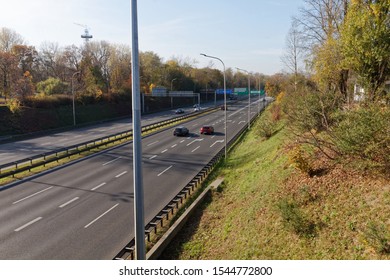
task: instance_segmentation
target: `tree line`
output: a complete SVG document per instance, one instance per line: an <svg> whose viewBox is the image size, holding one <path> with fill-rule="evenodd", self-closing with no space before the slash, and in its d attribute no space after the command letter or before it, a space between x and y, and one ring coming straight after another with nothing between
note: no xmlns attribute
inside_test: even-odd
<svg viewBox="0 0 390 280"><path fill-rule="evenodd" d="M377 101L387 97L384 88L385 83L390 77L390 0L303 0L304 6L300 8L299 15L293 18L289 32L286 38L286 47L282 60L285 66L294 77L294 83L297 83L298 76L306 72L321 91L336 92L341 94L345 102L351 101L355 83L365 89L365 97L367 101Z"/></svg>
<svg viewBox="0 0 390 280"><path fill-rule="evenodd" d="M380 168L386 174L390 166L390 44L390 0L304 0L297 16L292 19L290 30L287 35L285 51L281 59L289 73L274 75L267 80L266 89L267 94L277 97L269 122L273 122L280 119L282 115L288 120L288 126L296 136L299 144L293 159L305 172L314 174L311 164L315 158L308 147L314 147L330 160L353 159L355 163L363 161L366 168ZM271 137L273 125L263 124L264 128L270 129L263 134Z"/></svg>
<svg viewBox="0 0 390 280"><path fill-rule="evenodd" d="M31 99L41 98L58 95L70 96L73 88L78 102L87 103L106 98L115 98L115 96L130 96L131 90L131 51L128 46L114 44L104 41L91 41L79 46L73 45L62 47L52 42L45 42L38 49L34 46L27 45L21 35L11 29L4 27L0 29L0 94L7 102L16 100L23 105L30 104ZM140 76L141 92L147 94L151 93L153 87L163 87L174 90L201 92L201 89L215 89L223 87L223 73L217 69L213 69L213 65L200 69L196 68L197 61L188 58L174 57L166 61L153 51L140 52ZM230 68L226 69L227 87L247 87L247 76L243 73L235 72ZM256 72L251 81L251 88L263 87L266 76Z"/></svg>

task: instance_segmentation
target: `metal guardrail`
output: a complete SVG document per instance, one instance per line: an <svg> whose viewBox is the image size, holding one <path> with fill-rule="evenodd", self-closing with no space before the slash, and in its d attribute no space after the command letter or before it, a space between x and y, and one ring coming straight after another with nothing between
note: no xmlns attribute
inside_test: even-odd
<svg viewBox="0 0 390 280"><path fill-rule="evenodd" d="M70 158L71 156L110 144L127 139L131 141L132 135L132 130L128 130L123 132L110 135L70 146L34 156L15 161L7 164L0 165L0 179L11 176L13 177L17 174L26 171L31 171L31 169L48 164L66 158ZM146 133L159 128L200 115L216 110L216 108L211 108L194 113L192 113L144 126L141 128L142 133Z"/></svg>
<svg viewBox="0 0 390 280"><path fill-rule="evenodd" d="M156 216L145 226L145 240L149 243L151 242L153 235L157 238L158 230L163 228L167 222L167 225L170 221L185 203L189 197L190 197L197 191L208 176L224 156L224 146L200 171ZM134 238L112 259L117 260L128 259L135 260L135 240ZM248 126L244 126L227 144L228 149L231 149L236 141L244 134ZM252 121L259 116L260 116L264 109L250 119Z"/></svg>

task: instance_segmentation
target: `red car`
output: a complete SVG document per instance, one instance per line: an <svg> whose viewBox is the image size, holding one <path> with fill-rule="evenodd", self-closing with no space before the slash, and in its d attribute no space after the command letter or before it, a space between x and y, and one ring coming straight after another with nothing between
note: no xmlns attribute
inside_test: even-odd
<svg viewBox="0 0 390 280"><path fill-rule="evenodd" d="M200 134L212 134L214 133L214 129L213 126L208 126L208 125L206 126L202 126L200 130Z"/></svg>

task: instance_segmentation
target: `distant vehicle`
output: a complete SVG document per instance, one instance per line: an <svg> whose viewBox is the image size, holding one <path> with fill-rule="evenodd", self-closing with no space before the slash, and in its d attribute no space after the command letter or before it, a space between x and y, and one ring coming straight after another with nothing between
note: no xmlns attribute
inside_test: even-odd
<svg viewBox="0 0 390 280"><path fill-rule="evenodd" d="M225 108L225 105L221 105L220 109L221 107L221 110L225 110L226 109L227 111L228 107L226 106Z"/></svg>
<svg viewBox="0 0 390 280"><path fill-rule="evenodd" d="M200 130L200 134L213 134L214 132L214 128L213 126L205 125L206 126L202 126Z"/></svg>
<svg viewBox="0 0 390 280"><path fill-rule="evenodd" d="M195 104L194 103L193 108L200 108L200 104Z"/></svg>
<svg viewBox="0 0 390 280"><path fill-rule="evenodd" d="M187 128L183 126L179 126L174 129L173 135L176 136L185 136L189 135L189 131L188 128Z"/></svg>
<svg viewBox="0 0 390 280"><path fill-rule="evenodd" d="M200 107L194 107L194 112L196 112L200 111Z"/></svg>
<svg viewBox="0 0 390 280"><path fill-rule="evenodd" d="M184 112L184 110L180 108L176 110L175 113L176 114L183 114Z"/></svg>
<svg viewBox="0 0 390 280"><path fill-rule="evenodd" d="M231 100L237 100L237 96L233 95L230 95L229 98Z"/></svg>

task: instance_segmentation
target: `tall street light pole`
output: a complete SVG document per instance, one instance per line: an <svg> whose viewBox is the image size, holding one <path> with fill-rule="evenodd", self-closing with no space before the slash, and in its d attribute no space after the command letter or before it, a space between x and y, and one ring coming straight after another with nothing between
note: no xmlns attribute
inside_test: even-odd
<svg viewBox="0 0 390 280"><path fill-rule="evenodd" d="M226 75L225 71L226 71L224 62L219 58L217 57L211 56L201 53L200 55L210 58L218 60L222 63L223 67L224 85L224 113L225 131L224 139L225 145L225 161L227 158L227 112L226 88Z"/></svg>
<svg viewBox="0 0 390 280"><path fill-rule="evenodd" d="M250 80L250 73L247 71L243 69L237 68L236 69L244 72L248 74L248 93L249 97L248 114L248 131L250 128L250 123L251 107L251 97Z"/></svg>
<svg viewBox="0 0 390 280"><path fill-rule="evenodd" d="M134 214L135 236L135 242L136 260L146 260L145 240L144 209L144 198L142 174L142 155L141 132L140 92L139 69L138 27L137 12L137 0L131 0L131 12L132 34L132 50L131 54L132 82L132 112L133 134L133 174L134 196Z"/></svg>
<svg viewBox="0 0 390 280"><path fill-rule="evenodd" d="M177 78L175 78L171 80L171 92L173 89L173 81L177 80Z"/></svg>
<svg viewBox="0 0 390 280"><path fill-rule="evenodd" d="M76 124L75 109L75 102L74 85L74 77L76 74L80 74L82 72L78 71L74 73L73 74L71 79L72 87L72 97L73 113L73 126L77 125Z"/></svg>

